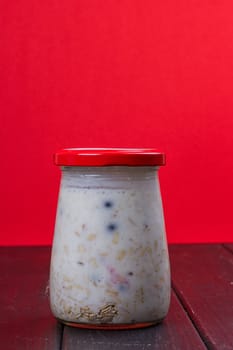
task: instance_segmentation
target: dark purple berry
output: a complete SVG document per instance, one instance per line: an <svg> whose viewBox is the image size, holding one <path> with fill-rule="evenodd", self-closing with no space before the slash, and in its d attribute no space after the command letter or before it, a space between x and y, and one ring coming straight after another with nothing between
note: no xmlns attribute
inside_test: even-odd
<svg viewBox="0 0 233 350"><path fill-rule="evenodd" d="M107 208L112 208L113 206L113 202L108 200L109 201L105 201L104 203L104 207Z"/></svg>
<svg viewBox="0 0 233 350"><path fill-rule="evenodd" d="M117 225L114 223L110 223L107 227L108 231L113 231L117 229Z"/></svg>

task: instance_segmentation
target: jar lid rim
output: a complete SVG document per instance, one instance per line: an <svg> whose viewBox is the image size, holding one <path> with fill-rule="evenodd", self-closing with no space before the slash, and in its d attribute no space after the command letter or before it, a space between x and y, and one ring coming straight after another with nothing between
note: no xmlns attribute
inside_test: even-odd
<svg viewBox="0 0 233 350"><path fill-rule="evenodd" d="M124 166L160 166L165 165L165 154L161 152L154 148L65 148L58 151L54 154L54 163L59 166L117 166L115 165Z"/></svg>

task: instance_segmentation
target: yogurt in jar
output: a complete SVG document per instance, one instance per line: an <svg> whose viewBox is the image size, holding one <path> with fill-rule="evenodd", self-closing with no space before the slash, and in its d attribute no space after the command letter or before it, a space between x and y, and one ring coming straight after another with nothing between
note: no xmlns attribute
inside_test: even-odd
<svg viewBox="0 0 233 350"><path fill-rule="evenodd" d="M167 315L170 299L170 273L161 199L157 169L153 166L118 166L94 167L64 166L62 170L62 177L58 203L57 214L51 261L50 280L50 302L52 311L55 317L68 324L106 325L141 325L149 325L160 321Z"/></svg>

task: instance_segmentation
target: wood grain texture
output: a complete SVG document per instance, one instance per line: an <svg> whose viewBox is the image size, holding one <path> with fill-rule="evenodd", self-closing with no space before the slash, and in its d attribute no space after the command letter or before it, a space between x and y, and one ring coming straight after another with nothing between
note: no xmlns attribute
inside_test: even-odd
<svg viewBox="0 0 233 350"><path fill-rule="evenodd" d="M1 349L8 350L54 350L59 349L62 327L55 320L51 314L48 302L48 291L47 287L48 283L50 256L50 247L1 247L0 250L0 314L0 339Z"/></svg>
<svg viewBox="0 0 233 350"><path fill-rule="evenodd" d="M202 350L206 349L196 330L174 294L172 294L171 306L167 317L164 322L156 326L148 328L132 330L110 331L103 331L72 328L65 326L64 330L62 350L75 350L79 349L86 350L152 350L158 349L161 350L171 350L175 349L194 350L192 349Z"/></svg>
<svg viewBox="0 0 233 350"><path fill-rule="evenodd" d="M225 248L232 252L233 254L233 243L226 243L228 244L223 244L224 248Z"/></svg>
<svg viewBox="0 0 233 350"><path fill-rule="evenodd" d="M209 349L226 350L233 350L233 255L220 245L209 245L179 245L170 247L170 255L172 271L172 279L176 292L193 321L197 327Z"/></svg>

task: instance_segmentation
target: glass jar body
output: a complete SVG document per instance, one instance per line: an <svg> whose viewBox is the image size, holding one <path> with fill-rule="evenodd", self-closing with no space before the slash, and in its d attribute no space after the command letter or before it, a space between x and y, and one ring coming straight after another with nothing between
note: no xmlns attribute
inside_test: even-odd
<svg viewBox="0 0 233 350"><path fill-rule="evenodd" d="M92 328L126 328L147 326L161 321L167 315L170 299L170 270L157 167L143 167L110 166L108 167L63 167L58 203L50 271L50 304L54 316L66 324Z"/></svg>

